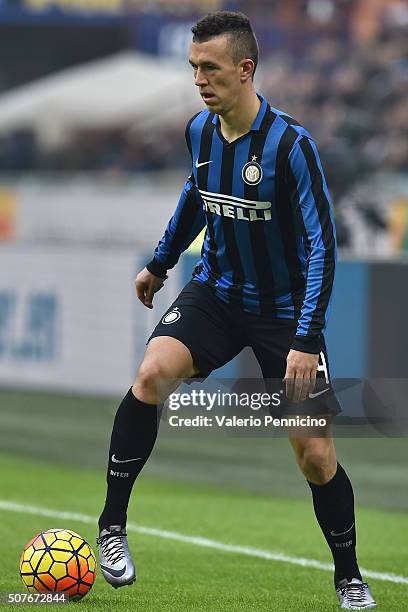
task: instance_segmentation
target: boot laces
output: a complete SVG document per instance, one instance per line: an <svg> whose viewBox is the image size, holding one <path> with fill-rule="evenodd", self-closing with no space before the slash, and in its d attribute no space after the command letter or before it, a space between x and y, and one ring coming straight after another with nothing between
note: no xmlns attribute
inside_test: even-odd
<svg viewBox="0 0 408 612"><path fill-rule="evenodd" d="M340 589L343 596L346 596L349 601L354 604L364 603L366 596L366 591L369 586L365 583L352 583L346 585Z"/></svg>
<svg viewBox="0 0 408 612"><path fill-rule="evenodd" d="M120 561L125 558L125 553L123 543L126 537L127 533L118 533L110 534L110 533L97 538L97 544L101 546L102 552L106 559L110 564L114 564Z"/></svg>

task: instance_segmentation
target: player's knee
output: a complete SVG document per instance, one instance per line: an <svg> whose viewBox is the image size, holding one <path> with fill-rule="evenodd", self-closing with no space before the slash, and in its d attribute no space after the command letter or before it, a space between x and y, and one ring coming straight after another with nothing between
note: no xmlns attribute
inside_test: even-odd
<svg viewBox="0 0 408 612"><path fill-rule="evenodd" d="M165 390L166 385L165 380L165 369L161 364L159 359L153 358L149 358L148 360L144 360L140 366L134 383L132 387L133 393L142 401L149 403L157 403L164 400L166 395Z"/></svg>
<svg viewBox="0 0 408 612"><path fill-rule="evenodd" d="M327 464L329 460L329 454L326 449L322 448L309 448L305 449L302 459L303 466L307 469L307 468L316 470L320 468L324 468Z"/></svg>
<svg viewBox="0 0 408 612"><path fill-rule="evenodd" d="M321 443L323 444L310 444L303 448L301 454L298 458L299 465L303 473L308 480L321 484L327 482L333 477L335 469L333 453L330 445Z"/></svg>

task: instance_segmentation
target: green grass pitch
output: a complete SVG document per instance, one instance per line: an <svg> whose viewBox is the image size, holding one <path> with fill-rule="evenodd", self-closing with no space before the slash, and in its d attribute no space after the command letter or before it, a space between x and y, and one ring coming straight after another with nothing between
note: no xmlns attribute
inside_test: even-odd
<svg viewBox="0 0 408 612"><path fill-rule="evenodd" d="M209 440L169 439L165 431L155 454L136 486L129 513L129 520L135 525L209 539L226 544L280 552L296 558L302 557L326 563L330 561L327 548L314 517L309 492L298 474L285 440ZM24 511L24 505L93 517L98 514L105 494L104 469L107 439L115 402L42 395L2 392L0 396L1 445L0 502L14 502L22 506L17 512L0 507L0 592L22 592L24 588L18 575L18 562L23 545L38 531L54 527L65 527L79 532L95 550L96 525L85 520L52 517ZM138 569L138 580L134 585L118 590L111 589L99 573L92 591L77 606L86 611L223 612L305 611L328 612L339 609L333 588L331 572L202 546L192 543L129 531L129 540ZM339 447L357 484L358 549L360 565L372 571L407 576L407 546L408 520L405 482L394 475L407 471L403 461L405 440L378 440L361 441L361 454L355 449L359 442L339 441ZM408 607L408 585L370 578L373 592L384 612L406 611ZM40 606L3 606L4 610L38 610ZM379 465L377 478L372 477Z"/></svg>

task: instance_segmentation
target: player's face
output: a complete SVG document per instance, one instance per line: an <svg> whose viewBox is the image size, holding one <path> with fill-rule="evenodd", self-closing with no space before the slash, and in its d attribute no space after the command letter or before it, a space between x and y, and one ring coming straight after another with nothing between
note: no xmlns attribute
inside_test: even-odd
<svg viewBox="0 0 408 612"><path fill-rule="evenodd" d="M221 115L231 109L235 104L242 90L242 69L241 64L234 64L229 48L229 35L222 35L201 43L193 42L190 47L189 62L194 72L195 83L205 104L210 111Z"/></svg>

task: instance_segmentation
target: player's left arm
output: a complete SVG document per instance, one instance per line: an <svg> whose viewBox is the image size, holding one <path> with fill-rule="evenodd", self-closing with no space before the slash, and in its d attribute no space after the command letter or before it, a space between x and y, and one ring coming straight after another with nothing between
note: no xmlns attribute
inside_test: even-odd
<svg viewBox="0 0 408 612"><path fill-rule="evenodd" d="M289 155L287 167L287 177L291 202L294 208L298 230L307 261L306 284L305 293L295 337L287 359L287 369L285 377L287 381L287 391L295 401L304 400L314 387L320 349L319 336L326 325L333 286L336 257L336 238L331 201L318 152L314 141L306 136L301 136L295 143Z"/></svg>

